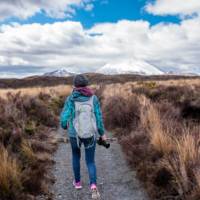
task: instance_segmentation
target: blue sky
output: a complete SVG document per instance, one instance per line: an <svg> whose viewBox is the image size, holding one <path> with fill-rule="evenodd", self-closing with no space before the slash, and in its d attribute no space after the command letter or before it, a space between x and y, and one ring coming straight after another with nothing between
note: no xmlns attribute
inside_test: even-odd
<svg viewBox="0 0 200 200"><path fill-rule="evenodd" d="M148 14L144 9L145 4L146 5L147 1L143 0L110 0L106 2L108 3L99 3L102 1L97 1L94 5L94 10L91 12L87 12L83 10L79 10L77 11L77 15L72 18L72 19L77 21L81 21L84 26L88 28L92 26L96 23L115 22L119 20L125 19L130 20L145 20L149 21L152 25L161 22L173 22L177 23L181 21L176 17L167 16L167 17L154 16L150 14Z"/></svg>
<svg viewBox="0 0 200 200"><path fill-rule="evenodd" d="M76 7L78 6L73 6L76 13L69 17L65 17L61 19L53 18L46 15L44 11L35 14L35 15L23 20L16 17L12 17L0 22L3 23L17 22L21 24L38 23L42 24L49 23L53 23L59 21L71 20L81 22L85 28L90 28L94 25L98 23L116 22L123 19L132 20L145 20L149 21L153 25L160 23L180 23L181 20L176 16L156 16L145 11L145 5L151 1L147 0L97 0L93 2L93 9L89 11L82 8Z"/></svg>
<svg viewBox="0 0 200 200"><path fill-rule="evenodd" d="M24 1L18 0L7 1L1 0L0 5L0 77L19 77L39 74L61 68L76 72L100 71L107 66L115 67L115 60L118 66L132 63L132 65L123 70L134 71L134 63L148 70L155 68L163 72L200 73L200 37L198 33L200 32L200 0L187 1L179 0L174 1L164 0L58 0L40 1L28 0Z"/></svg>

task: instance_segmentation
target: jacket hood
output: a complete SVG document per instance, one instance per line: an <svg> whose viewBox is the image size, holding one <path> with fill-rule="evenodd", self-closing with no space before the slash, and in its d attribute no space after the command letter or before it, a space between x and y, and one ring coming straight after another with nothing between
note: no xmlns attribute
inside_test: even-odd
<svg viewBox="0 0 200 200"><path fill-rule="evenodd" d="M81 93L81 92L75 90L72 92L71 99L73 101L84 102L89 100L90 96L86 96Z"/></svg>

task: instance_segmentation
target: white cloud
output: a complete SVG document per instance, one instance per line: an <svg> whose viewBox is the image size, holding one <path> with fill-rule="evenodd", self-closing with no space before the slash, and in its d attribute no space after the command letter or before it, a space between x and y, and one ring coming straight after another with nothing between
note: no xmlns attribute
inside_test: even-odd
<svg viewBox="0 0 200 200"><path fill-rule="evenodd" d="M179 15L182 17L187 16L191 16L200 13L200 1L198 0L154 0L156 1L147 4L146 6L146 10L150 13L154 14L155 15Z"/></svg>
<svg viewBox="0 0 200 200"><path fill-rule="evenodd" d="M108 23L96 25L90 29L84 29L82 25L78 22L68 21L42 25L40 24L30 24L22 25L18 24L10 25L0 25L0 68L4 66L22 66L27 67L27 73L30 66L34 68L39 66L48 68L49 71L59 67L65 67L77 72L95 71L100 67L115 60L115 62L123 62L131 59L147 63L166 71L171 69L188 72L196 72L200 73L200 18L182 20L181 24L160 24L152 26L146 21L131 21L125 20L114 23Z"/></svg>
<svg viewBox="0 0 200 200"><path fill-rule="evenodd" d="M12 17L16 17L21 19L25 19L29 17L34 16L35 14L43 11L44 13L50 17L55 18L60 18L69 17L75 13L75 9L71 6L84 7L88 7L88 5L91 9L91 2L94 0L41 0L23 0L25 1L19 0L1 0L0 3L0 21Z"/></svg>
<svg viewBox="0 0 200 200"><path fill-rule="evenodd" d="M109 4L109 0L101 0L100 3L101 5L105 5Z"/></svg>
<svg viewBox="0 0 200 200"><path fill-rule="evenodd" d="M88 4L85 6L85 10L88 11L92 11L94 7L94 5L92 4Z"/></svg>

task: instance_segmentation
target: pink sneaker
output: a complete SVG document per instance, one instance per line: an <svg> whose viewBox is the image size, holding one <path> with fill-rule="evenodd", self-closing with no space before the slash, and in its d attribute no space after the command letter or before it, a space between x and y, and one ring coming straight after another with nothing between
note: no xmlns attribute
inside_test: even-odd
<svg viewBox="0 0 200 200"><path fill-rule="evenodd" d="M97 189L97 188L96 184L91 184L90 187L91 190L96 189Z"/></svg>
<svg viewBox="0 0 200 200"><path fill-rule="evenodd" d="M80 181L78 182L73 181L73 185L75 188L76 189L82 189L82 186Z"/></svg>
<svg viewBox="0 0 200 200"><path fill-rule="evenodd" d="M91 188L92 195L92 199L100 199L100 195L97 188L96 184L91 184L90 188Z"/></svg>

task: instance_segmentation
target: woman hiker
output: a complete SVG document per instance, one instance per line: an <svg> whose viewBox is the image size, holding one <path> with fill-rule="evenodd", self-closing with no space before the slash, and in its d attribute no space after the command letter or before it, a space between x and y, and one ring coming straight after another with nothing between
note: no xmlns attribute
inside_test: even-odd
<svg viewBox="0 0 200 200"><path fill-rule="evenodd" d="M88 79L83 75L76 75L73 80L74 88L70 96L66 100L60 119L62 128L67 130L70 140L72 151L72 162L74 175L74 179L73 184L76 189L81 189L82 187L81 183L80 168L81 146L83 143L85 150L85 158L88 170L90 182L90 187L92 194L92 199L96 199L101 198L97 188L97 180L95 160L96 137L98 133L103 141L107 140L105 135L104 126L102 118L102 114L98 98L94 94L92 90L88 87Z"/></svg>

